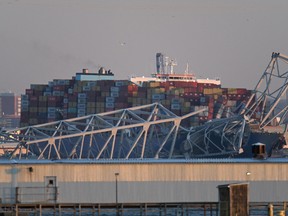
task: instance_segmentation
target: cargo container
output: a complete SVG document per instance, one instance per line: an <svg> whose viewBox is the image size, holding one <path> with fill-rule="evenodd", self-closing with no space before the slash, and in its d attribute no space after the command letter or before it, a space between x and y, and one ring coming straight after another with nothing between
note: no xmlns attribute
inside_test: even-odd
<svg viewBox="0 0 288 216"><path fill-rule="evenodd" d="M108 78L111 80L94 80L93 75L90 76L84 80L75 80L75 76L70 79L60 80L56 79L45 84L32 84L22 97L21 108L22 115L21 120L21 126L30 125L36 123L35 117L41 116L41 124L45 119L49 122L65 118L72 118L83 115L120 109L157 102L159 102L177 115L183 115L201 107L207 107L207 113L201 114L203 118L195 118L190 122L194 125L198 123L202 123L219 115L217 104L225 104L232 109L237 106L243 101L247 101L252 91L242 88L222 88L219 80L192 80L190 76L188 81L183 80L183 75L179 80L176 75L168 77L171 80L161 80L160 77L153 81L142 82L141 85L130 80L115 80ZM34 119L29 121L30 117ZM62 114L59 116L60 110Z"/></svg>

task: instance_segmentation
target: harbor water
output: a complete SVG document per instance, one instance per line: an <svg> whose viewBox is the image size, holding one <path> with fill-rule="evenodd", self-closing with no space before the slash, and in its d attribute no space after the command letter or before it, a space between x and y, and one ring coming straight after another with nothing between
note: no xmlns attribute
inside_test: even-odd
<svg viewBox="0 0 288 216"><path fill-rule="evenodd" d="M16 209L15 206L11 208L1 206L0 211L0 215L7 216L66 216L220 216L219 210L217 205L205 204L206 205L192 204L187 205L181 204L177 206L171 206L167 205L166 207L163 205L151 207L133 206L123 206L118 208L118 209L113 206L103 206L100 208L95 208L95 206L83 206L79 205L71 206L51 206L44 206L42 207L40 203L39 205L32 205L22 206ZM280 216L284 215L288 211L282 210L286 207L281 204L277 204L270 208L271 204L265 203L260 204L250 204L249 211L249 216Z"/></svg>

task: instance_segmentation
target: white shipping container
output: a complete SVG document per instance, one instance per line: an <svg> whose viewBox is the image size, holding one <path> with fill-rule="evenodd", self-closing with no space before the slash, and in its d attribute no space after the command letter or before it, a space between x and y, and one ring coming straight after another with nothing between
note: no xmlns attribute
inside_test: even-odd
<svg viewBox="0 0 288 216"><path fill-rule="evenodd" d="M86 104L78 104L77 107L79 109L86 109Z"/></svg>
<svg viewBox="0 0 288 216"><path fill-rule="evenodd" d="M179 104L180 102L181 101L177 98L172 98L172 99L171 103L174 104Z"/></svg>
<svg viewBox="0 0 288 216"><path fill-rule="evenodd" d="M114 108L114 103L108 102L106 102L105 107L108 108Z"/></svg>
<svg viewBox="0 0 288 216"><path fill-rule="evenodd" d="M47 111L48 109L48 113L55 113L56 112L56 108L54 107L48 107Z"/></svg>
<svg viewBox="0 0 288 216"><path fill-rule="evenodd" d="M124 86L125 85L123 81L116 81L115 84L116 87Z"/></svg>
<svg viewBox="0 0 288 216"><path fill-rule="evenodd" d="M64 98L63 101L63 103L67 104L69 102L68 99L69 98Z"/></svg>
<svg viewBox="0 0 288 216"><path fill-rule="evenodd" d="M83 91L90 91L91 90L90 86L83 86Z"/></svg>
<svg viewBox="0 0 288 216"><path fill-rule="evenodd" d="M52 93L50 92L45 92L44 91L43 96L52 96Z"/></svg>
<svg viewBox="0 0 288 216"><path fill-rule="evenodd" d="M73 107L69 107L68 109L68 113L76 113L77 111L77 109Z"/></svg>
<svg viewBox="0 0 288 216"><path fill-rule="evenodd" d="M78 93L78 98L86 98L86 96L87 98L86 93Z"/></svg>
<svg viewBox="0 0 288 216"><path fill-rule="evenodd" d="M106 97L106 103L114 103L115 102L115 98L113 97Z"/></svg>
<svg viewBox="0 0 288 216"><path fill-rule="evenodd" d="M200 103L205 103L206 102L206 98L204 97L200 97Z"/></svg>
<svg viewBox="0 0 288 216"><path fill-rule="evenodd" d="M55 83L58 85L65 85L66 84L66 80L55 80ZM68 82L69 84L69 79Z"/></svg>
<svg viewBox="0 0 288 216"><path fill-rule="evenodd" d="M194 109L195 112L203 109L206 109L206 111L202 112L199 113L198 116L208 116L208 106L194 106L193 105Z"/></svg>
<svg viewBox="0 0 288 216"><path fill-rule="evenodd" d="M153 94L152 97L152 99L157 100L161 100L165 99L165 95L163 94Z"/></svg>
<svg viewBox="0 0 288 216"><path fill-rule="evenodd" d="M56 117L55 113L48 113L47 117L50 118L55 118Z"/></svg>
<svg viewBox="0 0 288 216"><path fill-rule="evenodd" d="M61 91L53 91L53 96L62 96L64 93L61 95Z"/></svg>
<svg viewBox="0 0 288 216"><path fill-rule="evenodd" d="M28 107L29 105L29 101L23 100L21 100L21 104L22 108L23 106L27 107L26 106Z"/></svg>
<svg viewBox="0 0 288 216"><path fill-rule="evenodd" d="M110 95L112 97L119 97L119 92L111 92Z"/></svg>
<svg viewBox="0 0 288 216"><path fill-rule="evenodd" d="M77 113L80 114L86 114L86 109L78 108Z"/></svg>
<svg viewBox="0 0 288 216"><path fill-rule="evenodd" d="M21 95L21 100L28 100L29 99L28 95Z"/></svg>
<svg viewBox="0 0 288 216"><path fill-rule="evenodd" d="M28 106L26 107L27 106L22 106L21 109L21 111L26 112L28 112L29 111Z"/></svg>
<svg viewBox="0 0 288 216"><path fill-rule="evenodd" d="M47 92L51 92L52 90L52 88L50 87L46 87L45 90Z"/></svg>
<svg viewBox="0 0 288 216"><path fill-rule="evenodd" d="M86 98L78 98L78 103L85 104L86 104Z"/></svg>
<svg viewBox="0 0 288 216"><path fill-rule="evenodd" d="M180 104L171 104L171 110L180 110L181 107Z"/></svg>
<svg viewBox="0 0 288 216"><path fill-rule="evenodd" d="M48 84L49 87L53 87L54 85L53 81L49 81Z"/></svg>
<svg viewBox="0 0 288 216"><path fill-rule="evenodd" d="M88 81L87 86L92 87L96 86L96 82L89 82Z"/></svg>
<svg viewBox="0 0 288 216"><path fill-rule="evenodd" d="M113 87L112 85L111 90L111 92L119 92L119 87Z"/></svg>

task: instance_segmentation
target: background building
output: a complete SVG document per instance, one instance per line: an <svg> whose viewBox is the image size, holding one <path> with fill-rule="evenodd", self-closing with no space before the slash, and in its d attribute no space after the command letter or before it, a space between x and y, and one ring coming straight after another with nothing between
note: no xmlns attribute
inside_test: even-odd
<svg viewBox="0 0 288 216"><path fill-rule="evenodd" d="M8 92L6 93L0 93L0 125L1 127L10 128L14 128L19 126L21 111L21 97L16 95L14 94L16 93Z"/></svg>

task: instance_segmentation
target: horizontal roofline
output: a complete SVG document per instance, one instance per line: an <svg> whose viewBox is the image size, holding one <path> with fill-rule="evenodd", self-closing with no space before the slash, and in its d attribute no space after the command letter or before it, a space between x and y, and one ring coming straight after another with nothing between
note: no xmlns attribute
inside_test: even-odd
<svg viewBox="0 0 288 216"><path fill-rule="evenodd" d="M288 163L288 158L272 158L264 159L242 158L199 158L197 159L127 159L103 159L98 160L80 159L73 159L49 160L45 160L27 159L19 160L11 159L13 160L3 159L0 160L0 165L11 164L20 164L18 165L25 164L204 164L217 163L221 164L232 163L263 163L267 164L272 163Z"/></svg>

